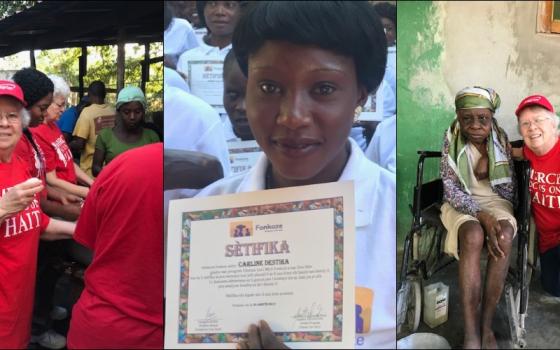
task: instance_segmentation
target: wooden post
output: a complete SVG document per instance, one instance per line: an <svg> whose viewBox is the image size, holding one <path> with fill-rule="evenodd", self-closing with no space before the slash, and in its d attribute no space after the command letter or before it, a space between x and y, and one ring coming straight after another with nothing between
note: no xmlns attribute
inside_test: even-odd
<svg viewBox="0 0 560 350"><path fill-rule="evenodd" d="M32 68L36 68L36 62L35 58L34 51L32 48L30 51L30 65Z"/></svg>
<svg viewBox="0 0 560 350"><path fill-rule="evenodd" d="M124 35L124 31L121 29L119 32L118 46L117 57L117 94L124 87L125 77L125 50Z"/></svg>
<svg viewBox="0 0 560 350"><path fill-rule="evenodd" d="M141 88L144 93L146 92L146 82L149 81L150 54L149 51L150 43L147 43L143 46L145 46L145 51L144 60L142 64L142 65Z"/></svg>
<svg viewBox="0 0 560 350"><path fill-rule="evenodd" d="M79 99L81 100L84 95L85 90L84 83L84 77L87 73L87 47L82 45L81 50L81 55L79 59Z"/></svg>

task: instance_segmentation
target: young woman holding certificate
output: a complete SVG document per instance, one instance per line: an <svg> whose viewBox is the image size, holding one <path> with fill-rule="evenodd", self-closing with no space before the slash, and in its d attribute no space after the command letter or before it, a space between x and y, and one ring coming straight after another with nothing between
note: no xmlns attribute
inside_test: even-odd
<svg viewBox="0 0 560 350"><path fill-rule="evenodd" d="M366 159L361 149L349 136L353 121L370 93L376 89L382 80L386 64L387 46L381 22L368 2L294 2L272 1L255 3L240 21L233 36L233 49L243 72L248 77L246 103L247 117L254 135L264 154L249 172L222 179L203 190L198 197L350 180L354 182L356 226L356 337L355 348L395 347L395 176ZM237 345L241 348L285 348L263 320L258 325L249 325L249 338Z"/></svg>

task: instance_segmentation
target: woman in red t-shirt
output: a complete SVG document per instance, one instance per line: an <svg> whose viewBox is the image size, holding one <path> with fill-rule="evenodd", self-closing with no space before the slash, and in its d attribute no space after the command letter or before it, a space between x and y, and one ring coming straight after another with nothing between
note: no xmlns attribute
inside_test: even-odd
<svg viewBox="0 0 560 350"><path fill-rule="evenodd" d="M558 131L559 120L551 104L543 95L532 95L524 99L519 105L516 111L518 119L519 130L524 140L523 156L531 162L531 168L529 185L532 213L539 235L538 244L541 266L541 280L544 291L560 298L560 144L558 136Z"/></svg>
<svg viewBox="0 0 560 350"><path fill-rule="evenodd" d="M22 112L25 104L22 88L10 81L0 80L0 297L0 348L26 348L30 338L31 320L35 282L37 251L39 238L49 240L71 238L76 224L51 219L43 213L39 205L39 194L43 188L41 180L30 176L28 162L13 154L16 146L22 135L23 128L29 121Z"/></svg>
<svg viewBox="0 0 560 350"><path fill-rule="evenodd" d="M73 162L73 157L63 135L56 122L64 111L66 104L66 100L70 92L68 84L59 76L51 75L49 77L54 85L54 89L52 102L47 110L47 116L43 124L30 129L33 135L41 147L44 153L46 162L46 179L48 184L80 197L85 198L89 190L89 187L78 185L78 180L90 187L94 180L80 169L78 165Z"/></svg>

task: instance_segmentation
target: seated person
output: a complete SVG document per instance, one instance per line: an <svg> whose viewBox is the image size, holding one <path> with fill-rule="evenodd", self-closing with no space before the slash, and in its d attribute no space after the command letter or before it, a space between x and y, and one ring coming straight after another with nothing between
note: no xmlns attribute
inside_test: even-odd
<svg viewBox="0 0 560 350"><path fill-rule="evenodd" d="M550 294L560 298L560 204L557 200L558 194L554 192L556 183L548 180L552 176L556 182L560 171L560 144L558 134L559 120L552 105L544 96L534 95L526 98L520 103L516 111L519 125L519 129L524 141L523 154L525 158L529 160L531 165L530 182L531 209L538 233L538 247L540 255L541 273L541 281L543 289Z"/></svg>
<svg viewBox="0 0 560 350"><path fill-rule="evenodd" d="M464 348L497 348L496 340L491 326L493 317L502 292L508 268L512 241L516 231L516 221L513 215L513 206L515 191L514 171L507 136L497 123L493 116L500 104L500 98L491 88L469 87L458 92L455 99L456 118L446 132L444 137L440 171L444 189L444 203L441 209L441 219L448 232L444 249L446 253L453 255L459 260L459 285L464 318ZM478 308L481 301L481 285L480 262L482 250L485 240L489 255L483 294L481 314ZM458 253L459 245L460 259Z"/></svg>

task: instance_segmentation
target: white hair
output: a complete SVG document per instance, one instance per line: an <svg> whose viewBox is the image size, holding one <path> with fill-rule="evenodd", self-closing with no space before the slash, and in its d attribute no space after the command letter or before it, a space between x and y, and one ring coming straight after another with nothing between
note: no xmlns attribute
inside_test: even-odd
<svg viewBox="0 0 560 350"><path fill-rule="evenodd" d="M54 86L53 97L60 96L64 98L65 99L67 99L70 94L71 91L69 86L63 78L57 75L48 75L48 78L53 82Z"/></svg>
<svg viewBox="0 0 560 350"><path fill-rule="evenodd" d="M22 124L22 127L25 128L29 125L30 119L31 119L29 111L25 108L22 107L21 111L20 112L20 116Z"/></svg>

